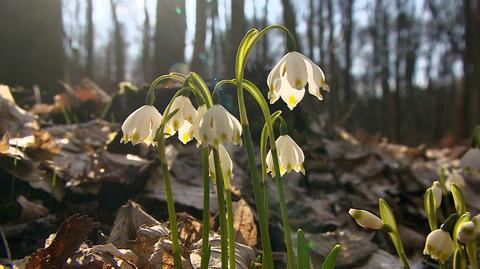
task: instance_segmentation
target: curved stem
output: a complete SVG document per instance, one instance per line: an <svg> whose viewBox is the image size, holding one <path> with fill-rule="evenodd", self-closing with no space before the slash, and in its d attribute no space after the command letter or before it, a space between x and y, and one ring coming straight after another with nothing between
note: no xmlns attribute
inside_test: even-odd
<svg viewBox="0 0 480 269"><path fill-rule="evenodd" d="M207 264L208 266L208 261L205 262L203 259L209 259L207 254L209 250L209 220L210 216L209 213L210 191L209 162L209 155L208 148L202 148L202 154L203 176L203 216L202 239L202 265ZM206 269L206 267L202 267L202 269Z"/></svg>
<svg viewBox="0 0 480 269"><path fill-rule="evenodd" d="M466 250L470 264L471 268L474 269L478 269L477 252L477 248L475 244L476 244L475 242L471 242L466 245Z"/></svg>
<svg viewBox="0 0 480 269"><path fill-rule="evenodd" d="M162 132L162 134L158 136L158 143L159 155L158 157L161 163L162 170L164 182L164 186L167 199L167 204L170 226L171 233L172 239L172 251L174 258L175 269L181 269L181 258L179 246L179 240L177 224L176 220L176 216L171 185L170 180L170 175L167 163L165 152L165 138Z"/></svg>
<svg viewBox="0 0 480 269"><path fill-rule="evenodd" d="M224 186L223 177L218 150L213 148L213 153L215 168L215 179L217 190L217 197L218 203L220 224L221 246L221 265L222 269L227 269L228 267L227 263L228 263L227 251L228 247L227 242L227 228L225 207Z"/></svg>

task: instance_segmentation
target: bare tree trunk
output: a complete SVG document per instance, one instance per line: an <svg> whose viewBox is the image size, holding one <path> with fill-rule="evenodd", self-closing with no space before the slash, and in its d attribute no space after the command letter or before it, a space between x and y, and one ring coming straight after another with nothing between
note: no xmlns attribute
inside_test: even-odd
<svg viewBox="0 0 480 269"><path fill-rule="evenodd" d="M35 84L40 86L48 98L53 97L59 87L58 80L64 78L65 56L63 44L62 4L60 0L40 1L22 1L0 0L0 82L6 84L26 87L30 88Z"/></svg>
<svg viewBox="0 0 480 269"><path fill-rule="evenodd" d="M328 72L330 77L329 82L331 89L337 89L338 85L337 74L337 68L335 48L334 31L335 33L334 17L334 13L333 0L327 0L327 22L329 30L328 39L328 45L329 65ZM333 97L331 103L330 101L331 119L334 124L337 121L339 112L339 95L338 90L332 90L329 94Z"/></svg>
<svg viewBox="0 0 480 269"><path fill-rule="evenodd" d="M313 31L314 19L315 15L314 4L313 0L309 0L309 8L310 10L308 18L307 34L308 46L309 52L309 56L313 61L314 59L314 35Z"/></svg>
<svg viewBox="0 0 480 269"><path fill-rule="evenodd" d="M155 42L154 65L154 71L155 75L165 74L169 72L175 63L180 63L184 61L185 41L186 24L185 1L181 0L174 1L170 0L157 0L157 5Z"/></svg>
<svg viewBox="0 0 480 269"><path fill-rule="evenodd" d="M325 54L326 56L324 45L325 36L324 17L324 11L323 13L324 7L324 0L319 0L317 13L318 15L318 37L319 57L319 61L318 61L321 65L325 60Z"/></svg>
<svg viewBox="0 0 480 269"><path fill-rule="evenodd" d="M230 53L228 56L227 76L232 76L234 73L234 65L236 50L242 38L245 33L246 23L244 11L244 0L235 0L231 2L231 27L229 44L230 46Z"/></svg>
<svg viewBox="0 0 480 269"><path fill-rule="evenodd" d="M144 19L143 36L142 59L142 69L143 77L144 81L148 81L150 80L152 75L151 72L151 38L150 34L151 30L149 15L149 12L148 12L146 0L144 0Z"/></svg>
<svg viewBox="0 0 480 269"><path fill-rule="evenodd" d="M261 60L262 64L266 65L267 64L268 56L268 35L262 38L262 56ZM269 1L267 0L265 0L265 4L263 8L262 27L263 28L265 28L267 26L268 22L268 5Z"/></svg>
<svg viewBox="0 0 480 269"><path fill-rule="evenodd" d="M122 26L118 19L116 9L116 4L114 0L110 0L111 11L114 28L114 35L115 57L115 82L119 82L124 80L125 74L125 43L124 43Z"/></svg>
<svg viewBox="0 0 480 269"><path fill-rule="evenodd" d="M287 28L292 34L297 44L297 50L301 52L301 45L299 41L296 29L296 24L297 26L296 19L294 9L294 8L290 0L282 0L283 12L283 18L285 25Z"/></svg>
<svg viewBox="0 0 480 269"><path fill-rule="evenodd" d="M212 51L211 49L212 57L212 77L216 77L217 73L218 73L219 59L220 52L219 51L217 42L216 21L218 17L218 4L217 0L211 0L210 5L210 12L211 26L210 30L211 34L211 41Z"/></svg>
<svg viewBox="0 0 480 269"><path fill-rule="evenodd" d="M343 20L343 29L345 44L345 51L344 49L345 54L344 83L344 94L345 92L344 100L347 107L353 98L354 93L352 90L352 79L351 72L352 58L351 54L352 50L352 43L353 21L353 10L354 0L346 0L343 2L344 8L343 6L344 11Z"/></svg>
<svg viewBox="0 0 480 269"><path fill-rule="evenodd" d="M198 73L202 76L206 75L205 74L207 61L206 63L206 59L205 49L206 29L206 0L197 0L196 5L196 15L195 34L194 47L192 59L192 69Z"/></svg>
<svg viewBox="0 0 480 269"><path fill-rule="evenodd" d="M86 60L86 73L87 77L93 79L93 70L94 48L94 39L93 37L94 33L93 12L93 5L92 0L87 0L87 8L86 15L87 27L86 38L85 36L86 42L86 49L87 53Z"/></svg>

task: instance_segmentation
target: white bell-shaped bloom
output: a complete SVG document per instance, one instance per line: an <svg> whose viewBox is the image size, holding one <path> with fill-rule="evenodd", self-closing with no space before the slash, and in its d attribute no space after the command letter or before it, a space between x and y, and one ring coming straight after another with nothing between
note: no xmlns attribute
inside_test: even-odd
<svg viewBox="0 0 480 269"><path fill-rule="evenodd" d="M474 222L472 221L469 221L461 223L458 229L457 236L458 240L464 243L467 243L475 239L476 226Z"/></svg>
<svg viewBox="0 0 480 269"><path fill-rule="evenodd" d="M222 169L223 179L225 184L224 184L226 189L230 189L230 180L233 176L233 163L228 152L223 144L220 144L218 147L219 156L221 169ZM209 172L211 177L215 177L215 168L213 152L210 152L209 159Z"/></svg>
<svg viewBox="0 0 480 269"><path fill-rule="evenodd" d="M228 141L234 144L240 144L241 140L242 128L240 122L221 105L214 105L209 108L201 118L198 124L198 135L196 135L196 139L203 145L211 145L217 147L227 141Z"/></svg>
<svg viewBox="0 0 480 269"><path fill-rule="evenodd" d="M453 241L448 232L444 231L441 229L436 229L430 233L427 237L425 245L424 252L423 250L424 255L430 255L434 259L443 262L447 260L454 252L454 245Z"/></svg>
<svg viewBox="0 0 480 269"><path fill-rule="evenodd" d="M197 141L197 147L201 145L200 141L199 136L200 138L199 129L199 123L202 118L206 112L207 110L207 109L206 105L202 105L198 107L197 112L197 116L196 120L193 124L191 128L191 134Z"/></svg>
<svg viewBox="0 0 480 269"><path fill-rule="evenodd" d="M466 152L462 157L460 160L460 167L465 170L469 171L480 171L480 149L478 148L472 148Z"/></svg>
<svg viewBox="0 0 480 269"><path fill-rule="evenodd" d="M179 129L183 127L185 123L192 125L196 121L197 115L197 111L193 105L188 97L184 96L179 96L174 99L170 108L170 112L177 111L165 125L165 133L169 136L174 135ZM184 131L187 127L184 127Z"/></svg>
<svg viewBox="0 0 480 269"><path fill-rule="evenodd" d="M280 135L275 142L277 150L280 172L282 176L287 172L289 172L292 170L305 174L303 163L305 158L303 152L293 139L288 135ZM272 172L274 168L272 155L271 150L267 153L266 160L267 168L267 172Z"/></svg>
<svg viewBox="0 0 480 269"><path fill-rule="evenodd" d="M123 134L121 141L125 143L131 141L133 145L143 142L148 145L152 144L155 136L156 132L160 125L162 120L162 116L154 106L148 105L144 105L133 112L128 116L124 122L121 127Z"/></svg>
<svg viewBox="0 0 480 269"><path fill-rule="evenodd" d="M364 210L355 209L351 208L349 211L349 213L356 221L359 225L365 228L376 230L379 230L383 228L384 224L384 223L380 218L368 211Z"/></svg>
<svg viewBox="0 0 480 269"><path fill-rule="evenodd" d="M435 203L435 207L438 209L440 207L442 199L443 194L442 191L440 184L438 181L434 181L431 188L434 198Z"/></svg>
<svg viewBox="0 0 480 269"><path fill-rule="evenodd" d="M320 100L324 100L320 92L320 87L329 92L329 88L325 81L325 76L320 67L307 57L300 53L295 51L288 53L276 64L267 77L267 82L269 90L268 97L271 103L275 103L280 97L286 103L291 110L303 99L305 92L305 87L308 82L308 89L309 93L315 96Z"/></svg>

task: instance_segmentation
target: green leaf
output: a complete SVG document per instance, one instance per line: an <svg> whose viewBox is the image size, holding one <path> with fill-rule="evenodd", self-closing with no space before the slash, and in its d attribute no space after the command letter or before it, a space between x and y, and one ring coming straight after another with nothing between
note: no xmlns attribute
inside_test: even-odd
<svg viewBox="0 0 480 269"><path fill-rule="evenodd" d="M462 248L457 248L454 253L453 264L453 269L467 269L467 264L465 255Z"/></svg>
<svg viewBox="0 0 480 269"><path fill-rule="evenodd" d="M391 209L387 202L381 198L379 198L379 207L381 218L383 222L391 227L393 231L389 233L389 235L394 246L401 261L406 269L410 268L408 264L407 260L401 239L399 234L398 229L395 218Z"/></svg>
<svg viewBox="0 0 480 269"><path fill-rule="evenodd" d="M321 269L333 269L336 261L337 256L340 250L340 245L338 244L336 245L335 245L327 256L323 264L322 265ZM300 266L299 269L301 268Z"/></svg>
<svg viewBox="0 0 480 269"><path fill-rule="evenodd" d="M465 213L466 213L466 205L464 196L462 190L455 184L451 184L451 191L454 201L455 207L457 214L462 215Z"/></svg>
<svg viewBox="0 0 480 269"><path fill-rule="evenodd" d="M298 263L298 268L310 268L310 264L309 253L308 243L305 237L303 230L299 229L297 232L297 243Z"/></svg>
<svg viewBox="0 0 480 269"><path fill-rule="evenodd" d="M425 192L424 203L425 211L429 224L431 232L432 231L437 229L437 224L436 213L437 209L435 205L435 200L432 189L430 188Z"/></svg>

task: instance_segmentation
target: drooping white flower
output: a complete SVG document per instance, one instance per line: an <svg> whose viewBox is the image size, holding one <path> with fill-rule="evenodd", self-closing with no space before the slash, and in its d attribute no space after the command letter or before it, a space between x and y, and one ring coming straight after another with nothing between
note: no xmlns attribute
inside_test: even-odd
<svg viewBox="0 0 480 269"><path fill-rule="evenodd" d="M480 149L478 148L472 148L466 152L462 157L460 160L460 167L465 170L478 171L480 171Z"/></svg>
<svg viewBox="0 0 480 269"><path fill-rule="evenodd" d="M293 139L288 135L280 135L275 142L277 150L280 172L282 176L287 172L289 172L292 170L305 174L303 163L305 158L303 152ZM272 172L274 168L272 155L271 150L267 153L266 160L267 168L267 172Z"/></svg>
<svg viewBox="0 0 480 269"><path fill-rule="evenodd" d="M240 144L241 140L242 128L240 122L221 105L214 105L209 108L201 118L198 124L198 134L195 138L203 145L210 145L217 147L227 141L228 141L234 144Z"/></svg>
<svg viewBox="0 0 480 269"><path fill-rule="evenodd" d="M130 141L135 145L142 142L148 145L152 144L155 134L161 123L162 116L154 106L148 105L144 105L133 112L128 116L124 122L121 127L123 134L121 142L126 143Z"/></svg>
<svg viewBox="0 0 480 269"><path fill-rule="evenodd" d="M315 96L320 100L324 100L320 92L320 87L329 92L329 88L325 81L325 76L320 67L307 57L300 53L295 51L288 53L276 64L267 77L267 82L269 90L268 97L271 103L275 103L280 97L286 103L291 110L303 99L305 92L305 87L308 82L308 89L309 93Z"/></svg>
<svg viewBox="0 0 480 269"><path fill-rule="evenodd" d="M476 226L474 222L472 221L469 221L461 223L458 229L457 236L458 240L464 243L467 243L471 241L475 238L475 232Z"/></svg>
<svg viewBox="0 0 480 269"><path fill-rule="evenodd" d="M223 178L226 184L225 185L227 188L230 184L229 185L229 181L233 176L233 163L224 145L220 144L218 147L219 156L221 169L222 169ZM210 152L209 159L209 172L212 177L215 177L215 169L213 152ZM228 186L227 185L228 182Z"/></svg>
<svg viewBox="0 0 480 269"><path fill-rule="evenodd" d="M464 189L465 185L466 185L464 177L457 171L450 172L452 173L447 174L447 179L445 183L445 187L446 187L448 191L451 191L451 184L454 184L461 189Z"/></svg>
<svg viewBox="0 0 480 269"><path fill-rule="evenodd" d="M438 209L440 207L442 199L443 194L442 191L440 184L438 181L434 181L431 188L434 198L435 203L435 207Z"/></svg>
<svg viewBox="0 0 480 269"><path fill-rule="evenodd" d="M177 111L165 125L165 133L169 136L173 135L181 128L186 124L188 126L183 128L185 130L195 122L197 117L197 111L193 105L188 97L184 96L179 96L174 99L170 108L170 112L173 113L176 109ZM181 140L179 136L180 141Z"/></svg>
<svg viewBox="0 0 480 269"><path fill-rule="evenodd" d="M444 231L441 229L436 229L430 233L427 237L425 245L424 252L423 250L424 255L430 255L434 259L443 262L447 260L454 252L454 245L453 241L448 232Z"/></svg>
<svg viewBox="0 0 480 269"><path fill-rule="evenodd" d="M384 224L382 220L380 218L368 211L364 210L355 209L351 208L349 211L349 213L356 221L359 225L365 228L376 230L379 230L383 228Z"/></svg>
<svg viewBox="0 0 480 269"><path fill-rule="evenodd" d="M197 140L197 148L201 143L200 144L199 123L201 119L202 119L207 110L207 109L206 105L202 105L198 107L197 112L197 116L196 120L193 124L191 128L191 133L193 137Z"/></svg>

